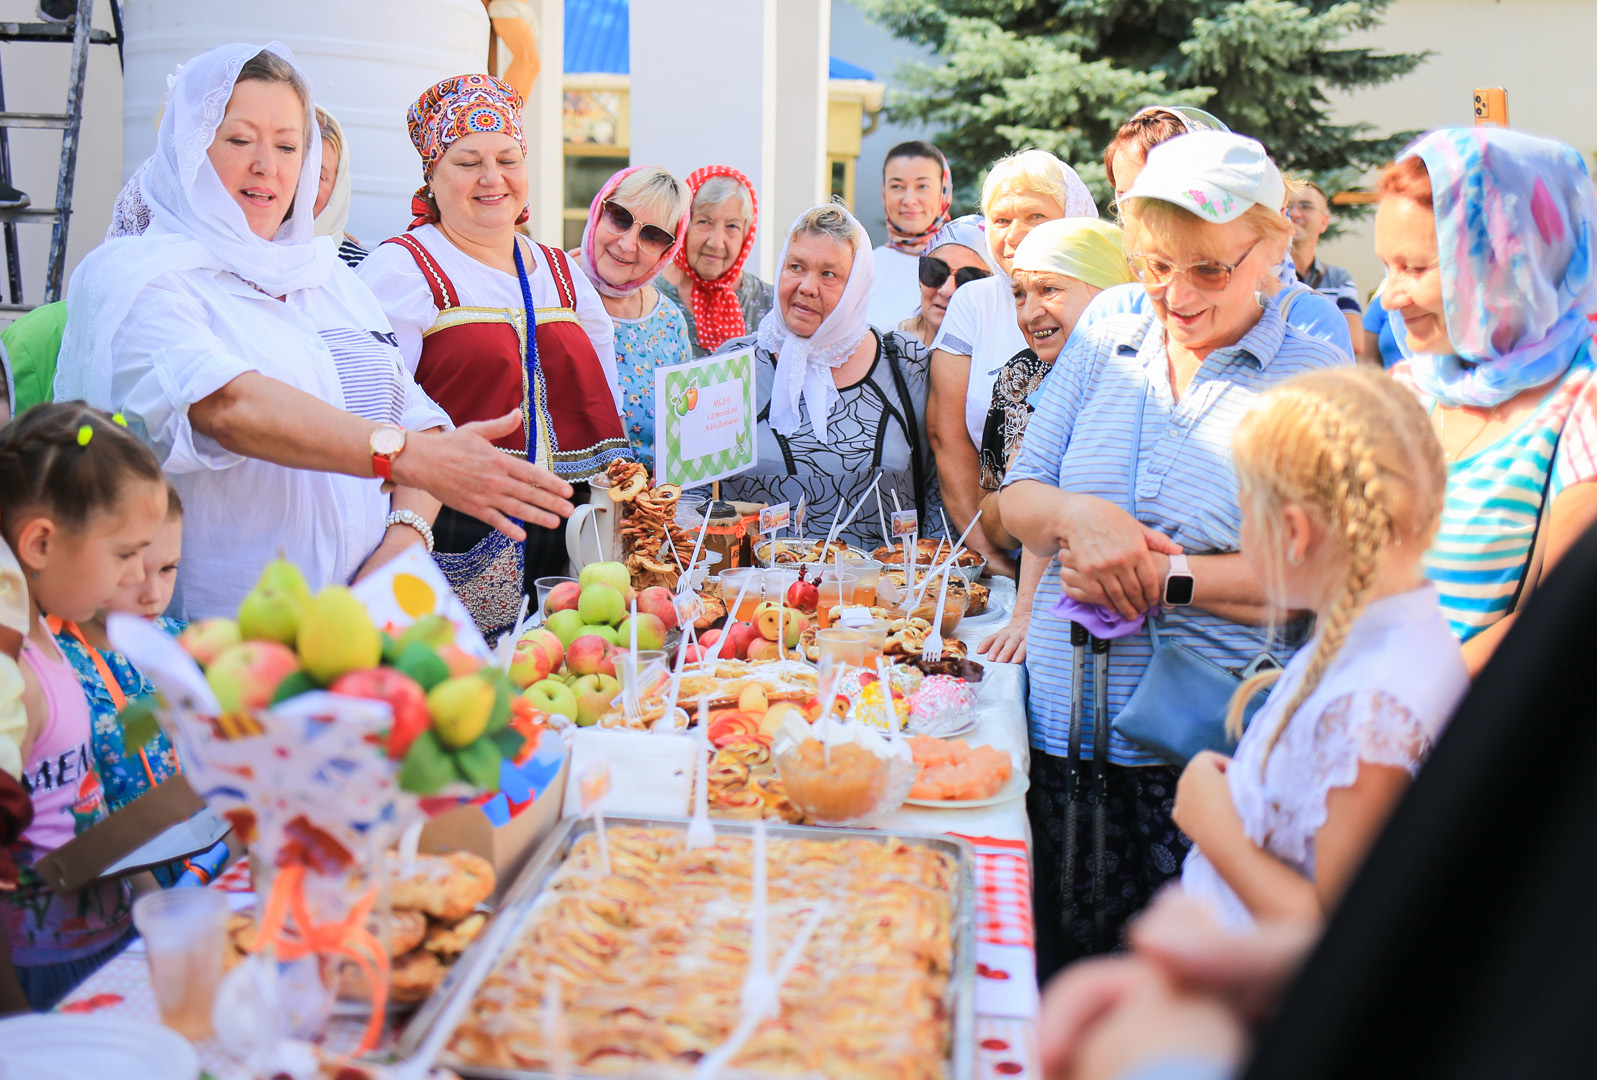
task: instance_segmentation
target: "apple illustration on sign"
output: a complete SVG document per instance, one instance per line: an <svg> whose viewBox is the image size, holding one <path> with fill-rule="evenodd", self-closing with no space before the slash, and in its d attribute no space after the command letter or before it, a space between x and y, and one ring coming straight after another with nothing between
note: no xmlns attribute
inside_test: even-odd
<svg viewBox="0 0 1597 1080"><path fill-rule="evenodd" d="M674 408L678 416L685 416L697 407L699 396L699 388L695 379L686 388L678 397L674 403Z"/></svg>

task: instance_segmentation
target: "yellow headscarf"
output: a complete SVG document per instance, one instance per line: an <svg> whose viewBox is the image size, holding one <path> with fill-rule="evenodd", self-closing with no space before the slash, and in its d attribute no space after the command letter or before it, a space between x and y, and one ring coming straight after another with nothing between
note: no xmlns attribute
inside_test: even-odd
<svg viewBox="0 0 1597 1080"><path fill-rule="evenodd" d="M1013 270L1055 273L1075 278L1100 289L1131 282L1133 278L1124 254L1122 232L1119 227L1095 218L1071 217L1046 221L1029 232L1017 248L1012 265Z"/></svg>

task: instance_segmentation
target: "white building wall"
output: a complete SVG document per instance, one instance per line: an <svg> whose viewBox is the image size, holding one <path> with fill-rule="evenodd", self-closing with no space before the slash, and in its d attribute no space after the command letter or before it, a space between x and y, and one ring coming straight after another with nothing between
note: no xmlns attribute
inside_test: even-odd
<svg viewBox="0 0 1597 1080"><path fill-rule="evenodd" d="M1434 55L1410 75L1381 87L1332 96L1338 122L1365 121L1383 132L1472 124L1472 90L1485 86L1504 86L1508 92L1510 123L1516 129L1565 141L1580 151L1591 165L1597 146L1597 69L1588 56L1597 36L1597 4L1587 0L1399 0L1388 9L1382 27L1347 38L1348 43L1396 52L1432 50ZM1321 258L1350 269L1364 295L1376 288L1383 274L1373 248L1370 216L1321 248Z"/></svg>

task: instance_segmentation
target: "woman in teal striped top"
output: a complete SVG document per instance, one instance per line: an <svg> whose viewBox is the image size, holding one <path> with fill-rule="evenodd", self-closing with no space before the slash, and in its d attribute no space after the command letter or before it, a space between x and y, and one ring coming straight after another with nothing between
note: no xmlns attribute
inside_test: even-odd
<svg viewBox="0 0 1597 1080"><path fill-rule="evenodd" d="M1383 177L1374 241L1388 274L1381 302L1390 313L1405 360L1392 369L1428 406L1448 462L1448 488L1440 530L1425 562L1472 673L1480 670L1512 622L1517 601L1597 518L1597 391L1590 321L1597 313L1597 196L1580 153L1560 143L1491 127L1435 131L1412 146Z"/></svg>

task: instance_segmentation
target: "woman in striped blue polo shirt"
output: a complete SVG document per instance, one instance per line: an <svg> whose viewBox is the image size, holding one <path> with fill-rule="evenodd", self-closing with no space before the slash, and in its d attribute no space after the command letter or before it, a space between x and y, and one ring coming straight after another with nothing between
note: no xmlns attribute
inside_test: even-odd
<svg viewBox="0 0 1597 1080"><path fill-rule="evenodd" d="M1512 622L1517 601L1597 518L1597 382L1591 352L1592 320L1597 311L1597 196L1580 153L1562 143L1495 128L1437 130L1414 144L1382 178L1374 241L1388 273L1382 299L1406 359L1391 372L1413 388L1430 411L1448 463L1448 487L1441 525L1425 563L1473 675L1483 666Z"/></svg>
<svg viewBox="0 0 1597 1080"><path fill-rule="evenodd" d="M1291 242L1291 225L1281 213L1288 187L1258 141L1230 133L1198 132L1157 145L1124 201L1126 251L1151 300L1149 312L1109 316L1072 341L1053 367L999 499L1004 525L1034 553L1054 560L1038 588L1027 639L1032 764L1029 809L1033 825L1039 977L1092 948L1092 814L1078 815L1072 892L1076 917L1064 929L1069 707L1072 675L1069 617L1052 610L1061 597L1102 607L1133 623L1162 603L1173 556L1187 553L1192 593L1159 615L1159 640L1178 642L1224 669L1241 669L1272 644L1263 592L1239 552L1240 509L1230 447L1237 424L1262 392L1300 373L1352 363L1345 352L1288 326L1275 299L1259 302ZM1170 821L1177 775L1160 756L1108 732L1105 919L1112 933L1178 871L1188 843ZM1147 668L1153 650L1147 626L1141 625L1110 647L1106 685L1109 720L1121 712ZM1099 732L1086 722L1079 757L1090 763Z"/></svg>

